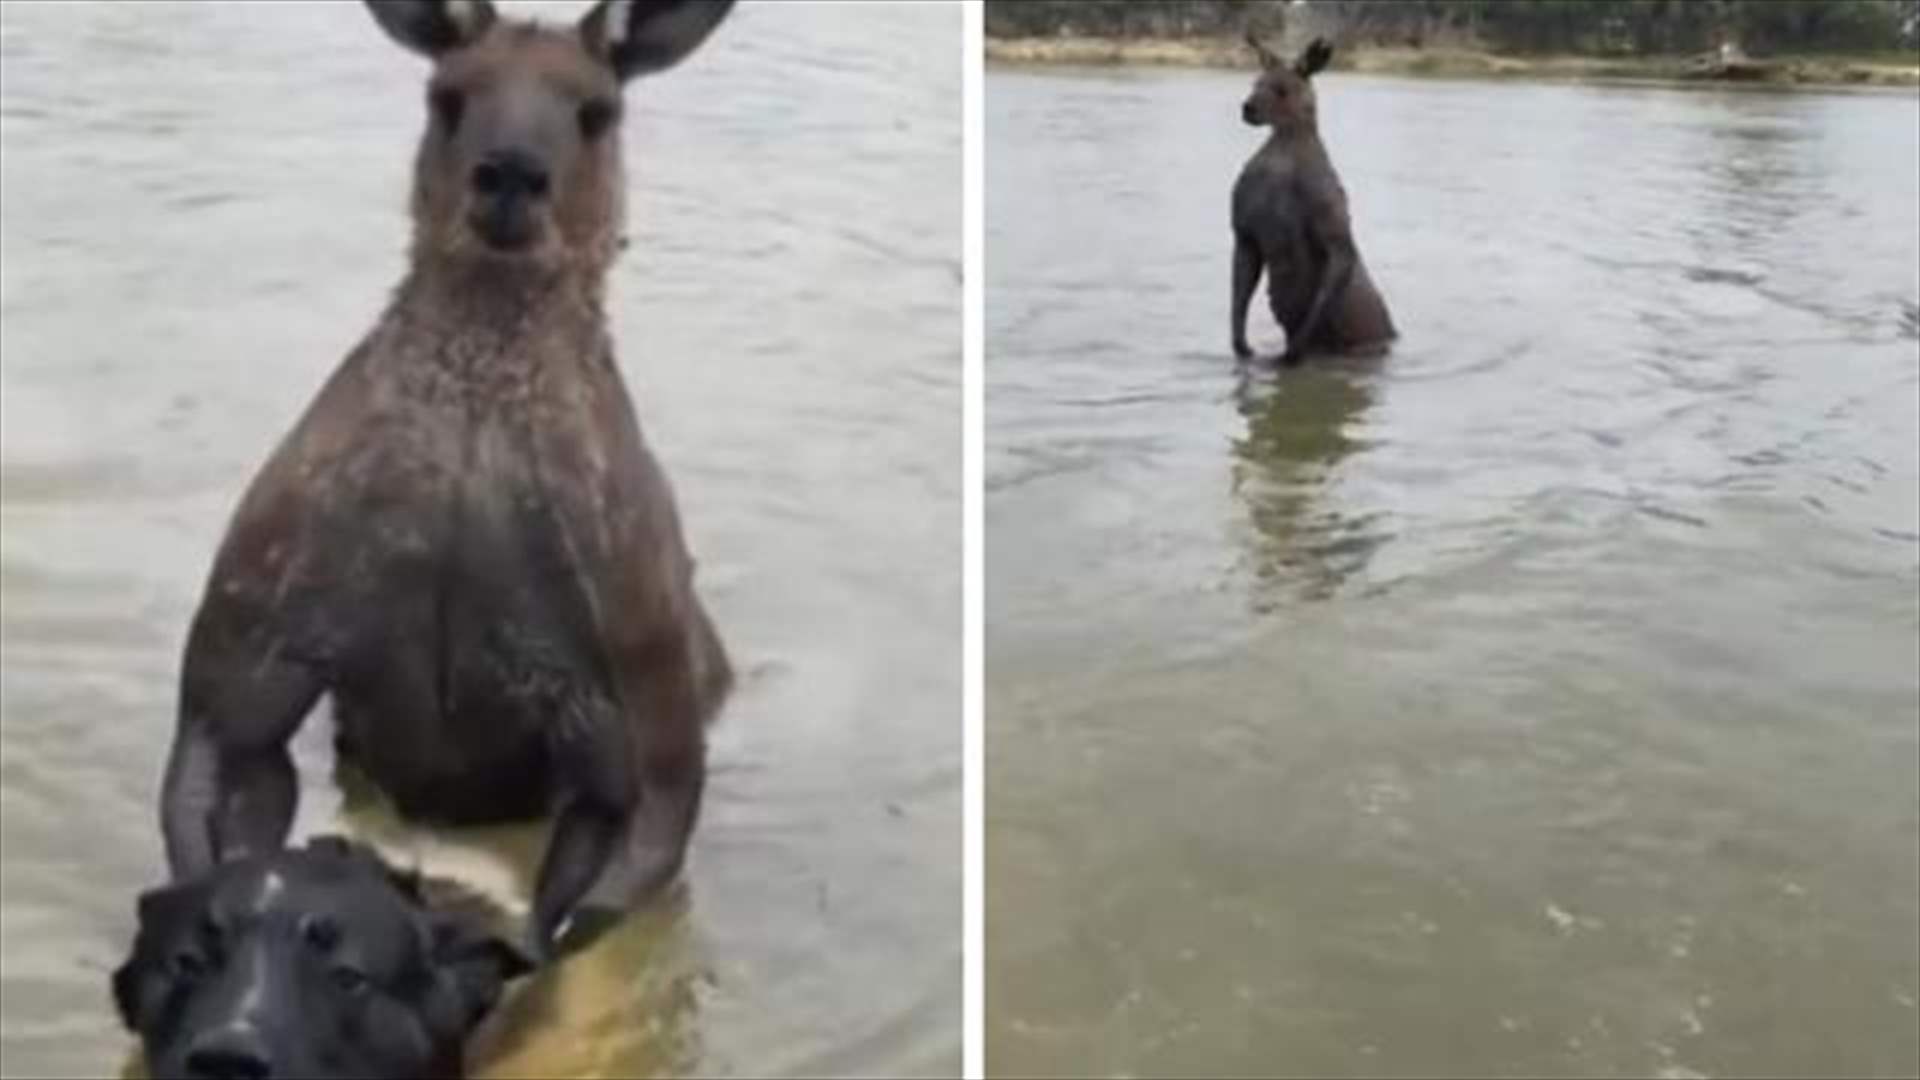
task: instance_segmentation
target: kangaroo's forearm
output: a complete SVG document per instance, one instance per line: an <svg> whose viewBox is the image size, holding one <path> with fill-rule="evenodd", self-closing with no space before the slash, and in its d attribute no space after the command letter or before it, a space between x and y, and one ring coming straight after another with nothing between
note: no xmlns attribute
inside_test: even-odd
<svg viewBox="0 0 1920 1080"><path fill-rule="evenodd" d="M1231 339L1236 352L1244 354L1248 349L1246 339L1246 323L1251 301L1258 284L1261 268L1257 251L1249 244L1237 241L1233 258L1232 289L1230 311L1230 325Z"/></svg>
<svg viewBox="0 0 1920 1080"><path fill-rule="evenodd" d="M179 733L169 760L162 789L160 813L165 850L171 877L176 880L192 876L212 867L218 858L214 847L213 826L219 795L218 777L219 749L210 734L201 725L185 725Z"/></svg>

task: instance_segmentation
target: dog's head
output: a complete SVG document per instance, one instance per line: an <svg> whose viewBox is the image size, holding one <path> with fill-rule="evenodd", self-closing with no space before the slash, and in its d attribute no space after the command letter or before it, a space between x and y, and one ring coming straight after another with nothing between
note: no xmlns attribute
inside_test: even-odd
<svg viewBox="0 0 1920 1080"><path fill-rule="evenodd" d="M473 916L429 910L416 879L396 873L369 849L324 836L304 847L229 862L200 877L144 893L138 904L139 931L130 956L113 976L113 995L123 1022L142 1039L150 1072L157 1077L230 1078L460 1075L465 1036L494 1008L507 981L532 969L528 959Z"/></svg>

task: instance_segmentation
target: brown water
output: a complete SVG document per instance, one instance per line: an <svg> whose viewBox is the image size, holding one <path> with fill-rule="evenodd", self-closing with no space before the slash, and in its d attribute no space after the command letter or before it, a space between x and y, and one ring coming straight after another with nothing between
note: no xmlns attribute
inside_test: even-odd
<svg viewBox="0 0 1920 1080"><path fill-rule="evenodd" d="M708 601L744 675L715 735L710 793L685 893L529 987L507 1010L479 1062L487 1075L951 1074L960 1060L959 8L748 4L684 67L632 90L627 138L632 243L612 288L623 363L649 438L675 481ZM0 911L0 1073L92 1076L121 1067L130 1049L107 1004L107 974L131 937L134 893L162 873L154 806L184 628L225 519L251 471L373 317L402 266L406 180L422 108L423 64L389 44L357 5L7 4L0 6L4 474L0 707ZM346 820L433 871L459 874L515 903L537 837L409 836L372 810ZM303 829L337 823L323 719L302 733Z"/></svg>
<svg viewBox="0 0 1920 1080"><path fill-rule="evenodd" d="M1355 209L1357 238L1405 336L1389 359L1239 378L1228 350L1228 187L1259 136L1237 120L1248 78L1218 73L991 71L987 77L987 1053L994 1075L1913 1075L1920 1071L1920 238L1920 104L1913 98L1323 78L1321 121ZM1255 345L1281 340L1262 310Z"/></svg>

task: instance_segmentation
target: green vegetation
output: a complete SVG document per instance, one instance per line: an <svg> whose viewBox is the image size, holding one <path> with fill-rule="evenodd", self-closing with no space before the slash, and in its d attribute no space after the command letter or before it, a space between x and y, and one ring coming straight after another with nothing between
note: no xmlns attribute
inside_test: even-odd
<svg viewBox="0 0 1920 1080"><path fill-rule="evenodd" d="M1335 67L1373 73L1490 77L1692 79L1764 83L1920 86L1920 0L1292 0L986 0L987 58L1015 63L1156 64L1244 67L1253 62L1240 37L1248 28L1288 49L1317 34L1339 43Z"/></svg>
<svg viewBox="0 0 1920 1080"><path fill-rule="evenodd" d="M1074 36L1126 39L1232 36L1251 26L1272 37L1295 33L1326 34L1346 45L1476 48L1502 53L1638 56L1702 52L1732 41L1754 57L1794 53L1893 53L1915 64L1920 0L1355 0L1292 2L1285 0L987 0L986 33L995 38Z"/></svg>

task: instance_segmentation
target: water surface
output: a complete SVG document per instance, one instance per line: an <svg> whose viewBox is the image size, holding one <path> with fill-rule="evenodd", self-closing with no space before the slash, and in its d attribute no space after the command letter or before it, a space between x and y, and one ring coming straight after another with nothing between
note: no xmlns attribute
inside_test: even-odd
<svg viewBox="0 0 1920 1080"><path fill-rule="evenodd" d="M706 597L743 678L714 735L710 790L684 893L531 986L508 1007L477 1062L484 1075L948 1074L959 1068L959 11L957 7L748 4L685 66L630 90L626 138L631 245L612 282L615 334L643 427L675 484ZM0 740L1 896L0 1073L93 1076L119 1069L131 1046L110 1013L106 975L131 938L134 894L163 872L154 808L185 626L224 523L247 478L374 316L403 267L406 181L423 108L423 63L389 44L356 4L6 4L0 8L3 365ZM539 836L407 835L374 810L352 810L346 822L397 854L520 900ZM317 717L302 734L303 829L339 824L341 799L329 776L327 722Z"/></svg>
<svg viewBox="0 0 1920 1080"><path fill-rule="evenodd" d="M1352 200L1359 243L1404 335L1385 361L1320 363L1281 375L1236 373L1228 347L1228 187L1259 136L1237 120L1248 79L1228 72L992 72L987 79L988 1062L995 1075L1913 1075L1920 1070L1920 237L1920 104L1913 98L1325 77L1321 123ZM1253 338L1268 353L1282 341L1260 302Z"/></svg>

